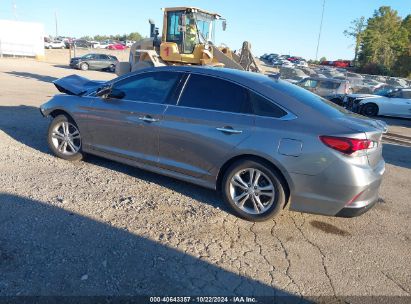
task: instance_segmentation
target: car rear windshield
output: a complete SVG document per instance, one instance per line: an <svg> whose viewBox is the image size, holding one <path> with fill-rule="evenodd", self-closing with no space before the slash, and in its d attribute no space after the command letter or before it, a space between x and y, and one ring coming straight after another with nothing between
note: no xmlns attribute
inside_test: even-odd
<svg viewBox="0 0 411 304"><path fill-rule="evenodd" d="M337 117L345 115L350 113L349 111L337 105L330 101L310 92L310 91L284 81L280 81L280 86L275 80L269 79L264 83L273 88L293 97L302 103L330 117Z"/></svg>

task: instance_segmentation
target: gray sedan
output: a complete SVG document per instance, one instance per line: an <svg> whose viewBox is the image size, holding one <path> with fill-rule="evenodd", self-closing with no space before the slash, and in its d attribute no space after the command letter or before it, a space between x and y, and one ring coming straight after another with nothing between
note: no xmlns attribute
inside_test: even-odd
<svg viewBox="0 0 411 304"><path fill-rule="evenodd" d="M41 106L42 115L53 117L48 132L48 144L55 155L67 160L80 160L86 152L220 191L225 200L236 214L248 220L261 221L276 215L287 206L292 210L334 216L350 217L364 213L376 202L385 165L382 155L381 137L386 128L384 123L354 114L310 92L284 81L253 73L227 69L175 66L139 70L105 83L90 80L74 75L54 81L56 86L63 94L57 95Z"/></svg>
<svg viewBox="0 0 411 304"><path fill-rule="evenodd" d="M87 70L91 69L96 70L107 70L113 72L115 71L116 64L118 63L118 58L112 55L98 54L87 54L81 57L75 57L70 60L70 67L83 70Z"/></svg>

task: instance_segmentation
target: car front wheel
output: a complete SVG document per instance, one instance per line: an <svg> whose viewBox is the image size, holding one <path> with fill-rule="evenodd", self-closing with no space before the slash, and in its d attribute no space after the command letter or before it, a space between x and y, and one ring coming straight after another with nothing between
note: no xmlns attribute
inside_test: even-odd
<svg viewBox="0 0 411 304"><path fill-rule="evenodd" d="M365 104L363 107L361 115L362 114L370 117L378 115L378 112L379 110L377 105L372 103L368 103L370 104Z"/></svg>
<svg viewBox="0 0 411 304"><path fill-rule="evenodd" d="M286 200L285 189L281 178L276 172L261 162L246 160L242 160L231 165L226 172L222 184L223 195L225 200L235 213L246 220L253 221L263 221L275 216L279 213L285 204Z"/></svg>
<svg viewBox="0 0 411 304"><path fill-rule="evenodd" d="M59 157L66 160L73 161L77 161L83 159L82 146L82 141L79 129L75 122L67 116L63 115L59 115L52 120L49 127L48 132L48 143L49 147L54 154Z"/></svg>
<svg viewBox="0 0 411 304"><path fill-rule="evenodd" d="M80 65L80 69L84 71L88 70L89 69L89 65L86 63L81 63Z"/></svg>

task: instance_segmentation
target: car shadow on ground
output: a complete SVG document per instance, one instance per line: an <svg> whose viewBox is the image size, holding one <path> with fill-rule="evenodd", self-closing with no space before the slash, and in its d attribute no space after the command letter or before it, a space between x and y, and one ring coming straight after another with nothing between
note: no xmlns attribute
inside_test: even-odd
<svg viewBox="0 0 411 304"><path fill-rule="evenodd" d="M299 300L304 303L308 302L277 288L226 270L190 255L152 240L55 206L27 198L0 192L0 296L28 295L77 296L124 296L147 295L183 296L206 295L276 296L286 300Z"/></svg>
<svg viewBox="0 0 411 304"><path fill-rule="evenodd" d="M58 78L46 75L37 74L33 73L25 72L12 71L10 72L4 72L4 73L16 76L17 77L19 77L29 79L35 79L39 81L50 83L58 79Z"/></svg>
<svg viewBox="0 0 411 304"><path fill-rule="evenodd" d="M385 122L390 126L394 126L405 127L411 128L411 119L406 118L392 117L383 116L379 116L376 118Z"/></svg>
<svg viewBox="0 0 411 304"><path fill-rule="evenodd" d="M65 69L72 70L74 71L75 70L68 65L55 64L52 66L59 68Z"/></svg>

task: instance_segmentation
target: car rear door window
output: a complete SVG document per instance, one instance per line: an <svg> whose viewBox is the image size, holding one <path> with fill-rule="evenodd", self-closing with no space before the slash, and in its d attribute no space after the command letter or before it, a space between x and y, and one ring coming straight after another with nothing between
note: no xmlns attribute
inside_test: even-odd
<svg viewBox="0 0 411 304"><path fill-rule="evenodd" d="M99 55L98 54L98 59L103 60L109 60L109 57L106 55L101 55L103 54Z"/></svg>
<svg viewBox="0 0 411 304"><path fill-rule="evenodd" d="M204 109L237 113L251 113L251 108L250 104L248 101L248 93L246 89L234 83L214 77L194 74L191 74L186 85L178 104L181 106Z"/></svg>
<svg viewBox="0 0 411 304"><path fill-rule="evenodd" d="M253 92L249 91L249 99L251 103L253 109L253 113L260 116L272 117L276 118L280 118L286 115L288 113L282 109L269 100Z"/></svg>
<svg viewBox="0 0 411 304"><path fill-rule="evenodd" d="M176 85L181 76L179 73L169 72L157 72L153 73L145 73L145 74L127 78L114 84L113 87L117 94L121 92L123 96L122 99L126 99L128 100L162 104L166 102L169 95L173 92Z"/></svg>

